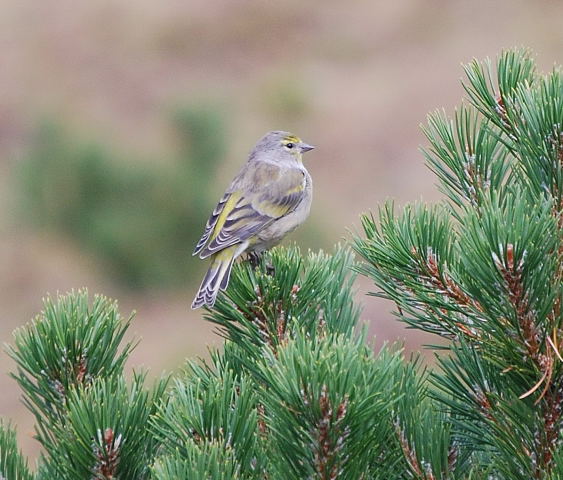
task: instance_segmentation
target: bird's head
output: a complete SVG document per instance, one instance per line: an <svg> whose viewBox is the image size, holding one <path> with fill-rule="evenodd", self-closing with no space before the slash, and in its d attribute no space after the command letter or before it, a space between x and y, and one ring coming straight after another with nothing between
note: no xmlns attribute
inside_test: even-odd
<svg viewBox="0 0 563 480"><path fill-rule="evenodd" d="M264 136L256 145L252 153L253 155L268 156L273 160L294 159L300 162L302 161L302 154L314 149L315 147L304 142L298 137L288 132L282 131L271 131Z"/></svg>

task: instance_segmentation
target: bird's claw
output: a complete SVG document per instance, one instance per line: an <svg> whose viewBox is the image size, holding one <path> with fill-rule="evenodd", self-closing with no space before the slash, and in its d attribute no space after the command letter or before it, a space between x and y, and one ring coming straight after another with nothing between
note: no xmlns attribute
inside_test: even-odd
<svg viewBox="0 0 563 480"><path fill-rule="evenodd" d="M274 265L270 262L269 261L266 265L266 271L267 275L272 276L272 277L275 276L275 269Z"/></svg>
<svg viewBox="0 0 563 480"><path fill-rule="evenodd" d="M255 269L259 266L261 259L261 254L257 253L258 252L250 251L252 252L248 252L248 256L247 259L252 267Z"/></svg>

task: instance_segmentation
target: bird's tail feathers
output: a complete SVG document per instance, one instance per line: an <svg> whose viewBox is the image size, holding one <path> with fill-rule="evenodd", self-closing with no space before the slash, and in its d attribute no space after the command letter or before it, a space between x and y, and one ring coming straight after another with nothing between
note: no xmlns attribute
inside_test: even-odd
<svg viewBox="0 0 563 480"><path fill-rule="evenodd" d="M215 304L216 298L219 290L225 290L228 285L232 268L234 261L243 250L240 245L234 245L218 252L214 256L211 264L201 284L197 294L191 305L191 309L196 309L204 305L211 307Z"/></svg>

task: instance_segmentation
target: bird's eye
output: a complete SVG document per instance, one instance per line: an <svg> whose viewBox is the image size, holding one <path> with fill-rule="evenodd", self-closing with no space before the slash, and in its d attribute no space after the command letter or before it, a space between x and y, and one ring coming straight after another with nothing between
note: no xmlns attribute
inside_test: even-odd
<svg viewBox="0 0 563 480"><path fill-rule="evenodd" d="M289 149L295 148L293 147L295 146L294 143L290 143L292 142L288 143L287 142L286 147Z"/></svg>

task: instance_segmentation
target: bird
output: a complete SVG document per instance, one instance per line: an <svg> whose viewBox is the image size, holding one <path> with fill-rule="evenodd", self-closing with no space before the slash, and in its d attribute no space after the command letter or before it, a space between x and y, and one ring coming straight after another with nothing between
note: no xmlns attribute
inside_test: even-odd
<svg viewBox="0 0 563 480"><path fill-rule="evenodd" d="M210 216L193 253L203 259L210 257L211 262L190 308L196 309L204 305L213 307L220 290L226 290L235 259L245 252L251 255L258 255L276 245L288 234L304 222L309 215L313 193L312 178L303 164L303 154L315 148L291 133L284 131L270 131L259 140L251 151L246 162L228 187Z"/></svg>

